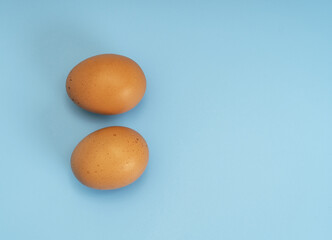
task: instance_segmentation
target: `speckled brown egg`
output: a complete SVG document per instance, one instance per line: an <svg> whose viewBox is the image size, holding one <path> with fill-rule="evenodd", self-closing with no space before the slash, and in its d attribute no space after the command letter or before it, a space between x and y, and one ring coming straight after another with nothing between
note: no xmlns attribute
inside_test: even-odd
<svg viewBox="0 0 332 240"><path fill-rule="evenodd" d="M77 145L72 154L71 159L71 164L72 170L77 179L83 184L92 188L104 190L115 189L123 187L132 183L140 177L144 171L148 163L149 153L147 144L143 137L137 132L129 128L123 127L108 127L95 131L86 137Z"/></svg>
<svg viewBox="0 0 332 240"><path fill-rule="evenodd" d="M84 109L95 113L108 115L124 113L135 107L143 97L146 89L146 79L144 74L138 64L129 58L124 56L113 54L102 54L87 59L81 62L72 69L67 78L66 85L66 89L69 96L76 104Z"/></svg>

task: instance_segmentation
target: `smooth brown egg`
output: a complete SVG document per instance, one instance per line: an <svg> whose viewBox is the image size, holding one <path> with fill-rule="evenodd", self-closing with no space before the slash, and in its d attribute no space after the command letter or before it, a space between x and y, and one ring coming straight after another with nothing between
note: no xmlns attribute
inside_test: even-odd
<svg viewBox="0 0 332 240"><path fill-rule="evenodd" d="M77 145L72 154L71 159L71 164L72 170L77 179L83 184L92 188L104 190L115 189L123 187L132 183L140 177L144 171L148 163L149 153L147 143L141 135L132 129L124 127L108 127L95 131L86 137Z"/></svg>
<svg viewBox="0 0 332 240"><path fill-rule="evenodd" d="M144 73L136 62L124 56L113 54L102 54L86 59L74 67L68 75L66 83L66 89L69 96L76 104L84 109L95 113L108 115L124 113L135 107L143 97L146 89L146 79Z"/></svg>

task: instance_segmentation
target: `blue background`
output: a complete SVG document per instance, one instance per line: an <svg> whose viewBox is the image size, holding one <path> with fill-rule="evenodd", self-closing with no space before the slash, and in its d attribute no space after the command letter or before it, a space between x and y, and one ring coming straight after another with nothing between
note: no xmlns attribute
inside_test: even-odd
<svg viewBox="0 0 332 240"><path fill-rule="evenodd" d="M251 240L309 239L328 240L332 238L332 1L64 1L1 1L0 5L0 75L1 79L0 202L0 239L87 239L158 239L162 240L202 239ZM121 124L135 129L145 137L150 147L150 162L144 175L135 183L123 189L112 191L97 191L81 185L73 176L70 167L70 155L77 143L88 134L100 128ZM70 101L65 92L65 81L68 73L80 60L102 53L115 53L127 56L138 62L146 74L148 86L145 97L136 108L124 114L113 116L101 116L85 112Z"/></svg>

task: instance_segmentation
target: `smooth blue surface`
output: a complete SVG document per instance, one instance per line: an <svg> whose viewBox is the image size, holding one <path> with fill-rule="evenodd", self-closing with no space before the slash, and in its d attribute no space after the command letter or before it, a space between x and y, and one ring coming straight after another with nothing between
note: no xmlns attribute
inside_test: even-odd
<svg viewBox="0 0 332 240"><path fill-rule="evenodd" d="M165 240L202 239L249 240L332 240L332 1L166 1L158 3L154 1L2 1L0 5L0 76L1 80L0 201L0 240L75 239L85 240L106 239ZM77 143L90 132L112 125L123 125L137 130L145 137L150 147L150 160L147 170L141 179L129 187L114 191L96 191L83 186L73 177L70 167L70 155ZM132 111L118 116L99 116L83 111L70 101L65 92L65 79L72 67L85 58L102 53L116 53L130 57L139 63L147 76L148 88L143 101Z"/></svg>

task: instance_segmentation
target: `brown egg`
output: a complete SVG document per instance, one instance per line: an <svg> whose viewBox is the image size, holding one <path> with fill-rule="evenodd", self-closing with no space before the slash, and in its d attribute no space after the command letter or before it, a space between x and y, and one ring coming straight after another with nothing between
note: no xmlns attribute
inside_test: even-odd
<svg viewBox="0 0 332 240"><path fill-rule="evenodd" d="M104 190L120 188L132 183L140 177L147 166L149 155L148 147L143 137L138 133L130 128L122 127L108 127L95 131L86 137L77 145L72 154L71 159L71 164L72 170L77 179L83 184L92 188Z"/></svg>
<svg viewBox="0 0 332 240"><path fill-rule="evenodd" d="M67 92L70 98L79 106L89 111L96 113L109 115L114 114L119 114L128 111L137 105L143 97L146 89L146 81L145 76L138 64L129 58L120 55L110 54L104 54L88 58L77 65L72 69L67 78L66 85Z"/></svg>

